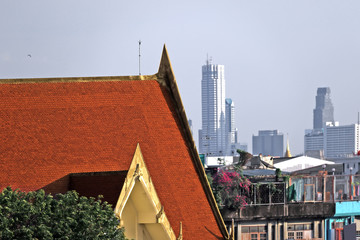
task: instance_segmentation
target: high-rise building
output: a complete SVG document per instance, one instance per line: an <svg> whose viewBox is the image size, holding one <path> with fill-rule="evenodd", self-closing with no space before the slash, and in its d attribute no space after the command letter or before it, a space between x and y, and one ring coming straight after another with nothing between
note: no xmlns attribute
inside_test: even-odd
<svg viewBox="0 0 360 240"><path fill-rule="evenodd" d="M258 133L258 137L253 135L252 139L253 145L253 154L256 155L260 154L274 156L283 156L284 152L283 150L284 148L284 142L283 134L278 132L278 130L260 130Z"/></svg>
<svg viewBox="0 0 360 240"><path fill-rule="evenodd" d="M224 66L210 63L208 59L206 65L202 65L202 79L201 83L202 101L202 129L199 130L199 152L204 154L207 156L222 156L226 154L226 145L225 141L226 137L225 128L225 87Z"/></svg>
<svg viewBox="0 0 360 240"><path fill-rule="evenodd" d="M321 129L325 126L326 122L330 122L334 123L334 109L330 96L330 88L326 87L327 88L318 88L317 91L316 102L316 106L314 110L313 111L314 116L313 123L313 129Z"/></svg>
<svg viewBox="0 0 360 240"><path fill-rule="evenodd" d="M304 143L304 151L306 156L323 159L324 157L324 133L323 129L307 129L309 130L305 130Z"/></svg>
<svg viewBox="0 0 360 240"><path fill-rule="evenodd" d="M313 129L307 130L305 131L304 140L304 151L306 156L318 158L324 158L324 128L328 125L335 125L334 116L334 108L330 96L330 92L331 94L330 88L327 87L323 88L317 88L316 105L313 111Z"/></svg>
<svg viewBox="0 0 360 240"><path fill-rule="evenodd" d="M228 136L229 134L229 142L235 142L235 125L234 127L235 121L235 108L234 103L231 98L226 98L225 101L225 129Z"/></svg>
<svg viewBox="0 0 360 240"><path fill-rule="evenodd" d="M191 133L193 136L193 129L192 120L190 119L188 119L188 123L190 128Z"/></svg>
<svg viewBox="0 0 360 240"><path fill-rule="evenodd" d="M357 153L360 149L359 128L359 124L354 124L341 126L337 125L329 125L324 128L324 154L326 158L335 158L351 156L355 153Z"/></svg>
<svg viewBox="0 0 360 240"><path fill-rule="evenodd" d="M248 151L248 147L247 143L238 143L238 149L239 149L243 151L247 151L246 152Z"/></svg>
<svg viewBox="0 0 360 240"><path fill-rule="evenodd" d="M235 155L238 147L237 140L237 128L235 128L235 108L234 103L231 98L226 98L225 101L225 127L226 139L225 143L226 147L226 154L229 155Z"/></svg>

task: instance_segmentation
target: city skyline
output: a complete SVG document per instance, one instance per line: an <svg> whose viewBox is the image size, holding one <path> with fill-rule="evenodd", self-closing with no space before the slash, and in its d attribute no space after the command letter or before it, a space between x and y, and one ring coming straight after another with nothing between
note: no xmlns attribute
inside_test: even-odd
<svg viewBox="0 0 360 240"><path fill-rule="evenodd" d="M4 1L0 3L0 27L2 34L0 49L0 78L20 78L137 75L139 71L139 51L138 41L141 40L141 74L155 74L162 44L166 43L187 116L193 121L194 139L198 141L197 130L201 128L201 68L208 54L213 57L213 62L225 66L227 83L226 96L230 96L236 104L236 126L239 130L239 142L246 142L251 150L251 137L260 130L277 129L289 137L290 148L293 155L304 152L304 130L312 127L316 89L320 87L330 87L335 119L343 125L357 123L357 113L360 109L360 96L357 91L360 87L360 33L354 30L360 28L360 1L346 0L339 2L323 0L315 1L226 1L221 4L217 1L185 1L173 3L162 1L154 3L143 1L126 2L112 1L74 1L51 2L40 0L30 2Z"/></svg>

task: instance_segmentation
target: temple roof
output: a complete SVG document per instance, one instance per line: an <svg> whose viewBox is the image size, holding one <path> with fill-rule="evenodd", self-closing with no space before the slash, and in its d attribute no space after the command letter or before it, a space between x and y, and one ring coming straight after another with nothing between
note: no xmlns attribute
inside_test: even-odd
<svg viewBox="0 0 360 240"><path fill-rule="evenodd" d="M0 79L0 189L10 186L26 191L32 191L42 188L55 181L74 173L121 171L128 171L137 143L141 146L142 152L154 185L176 235L179 235L179 223L182 222L184 239L217 239L229 236L213 197L193 141L166 49L165 46L158 74L143 76L101 77L22 79Z"/></svg>

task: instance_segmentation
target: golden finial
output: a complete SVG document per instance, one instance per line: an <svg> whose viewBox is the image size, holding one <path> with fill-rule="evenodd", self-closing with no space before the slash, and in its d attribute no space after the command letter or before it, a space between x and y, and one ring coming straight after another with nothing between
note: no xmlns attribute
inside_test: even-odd
<svg viewBox="0 0 360 240"><path fill-rule="evenodd" d="M290 152L289 143L289 139L287 135L287 147L286 148L285 157L290 157L288 158L292 157L291 153Z"/></svg>

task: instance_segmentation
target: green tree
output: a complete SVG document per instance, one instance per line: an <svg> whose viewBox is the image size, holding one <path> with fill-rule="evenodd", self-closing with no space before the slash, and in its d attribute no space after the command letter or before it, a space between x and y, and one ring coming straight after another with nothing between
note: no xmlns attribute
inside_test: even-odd
<svg viewBox="0 0 360 240"><path fill-rule="evenodd" d="M115 215L111 205L98 199L80 196L74 191L70 191L65 194L59 194L54 197L52 195L48 195L42 190L27 193L12 189L9 187L4 189L0 195L0 239L59 239L63 240L70 239L125 239L124 234L124 230L119 228L119 220Z"/></svg>
<svg viewBox="0 0 360 240"><path fill-rule="evenodd" d="M247 152L240 149L237 149L237 153L239 154L239 159L238 166L241 167L245 165L247 161L253 157L253 155Z"/></svg>

